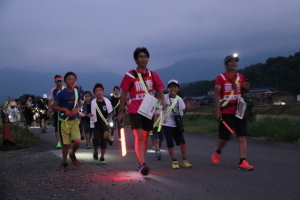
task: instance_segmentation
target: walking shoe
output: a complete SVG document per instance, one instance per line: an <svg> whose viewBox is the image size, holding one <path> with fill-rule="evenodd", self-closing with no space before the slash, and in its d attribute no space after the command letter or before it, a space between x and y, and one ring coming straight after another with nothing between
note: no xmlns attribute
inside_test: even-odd
<svg viewBox="0 0 300 200"><path fill-rule="evenodd" d="M245 170L245 171L249 171L254 169L254 166L250 165L246 160L244 160L238 165L238 169Z"/></svg>
<svg viewBox="0 0 300 200"><path fill-rule="evenodd" d="M219 164L220 160L221 154L219 154L215 152L214 152L211 158L211 162L214 164Z"/></svg>
<svg viewBox="0 0 300 200"><path fill-rule="evenodd" d="M44 129L42 129L42 133L46 133L46 130Z"/></svg>
<svg viewBox="0 0 300 200"><path fill-rule="evenodd" d="M82 134L81 136L81 140L84 140L84 136Z"/></svg>
<svg viewBox="0 0 300 200"><path fill-rule="evenodd" d="M145 176L149 174L150 169L149 168L146 164L145 162L142 166L142 168L140 172L141 172L141 174Z"/></svg>
<svg viewBox="0 0 300 200"><path fill-rule="evenodd" d="M61 171L63 172L67 172L68 170L68 164L66 163L62 163L61 166Z"/></svg>
<svg viewBox="0 0 300 200"><path fill-rule="evenodd" d="M137 171L139 171L140 172L142 168L142 164L141 166L138 162L136 167Z"/></svg>
<svg viewBox="0 0 300 200"><path fill-rule="evenodd" d="M61 148L61 143L59 141L56 146L56 148Z"/></svg>
<svg viewBox="0 0 300 200"><path fill-rule="evenodd" d="M148 166L145 164L147 163L145 163L141 165L138 163L137 164L137 170L143 175L148 175L150 170Z"/></svg>
<svg viewBox="0 0 300 200"><path fill-rule="evenodd" d="M80 164L75 155L76 154L71 154L70 152L69 156L72 162L75 166L78 166Z"/></svg>
<svg viewBox="0 0 300 200"><path fill-rule="evenodd" d="M114 141L114 136L111 136L111 141Z"/></svg>
<svg viewBox="0 0 300 200"><path fill-rule="evenodd" d="M98 154L93 153L95 154L93 154L93 159L94 163L99 163L100 162L98 158Z"/></svg>
<svg viewBox="0 0 300 200"><path fill-rule="evenodd" d="M91 149L91 144L90 143L86 143L86 149Z"/></svg>
<svg viewBox="0 0 300 200"><path fill-rule="evenodd" d="M104 158L105 157L100 157L100 162L101 164L105 164L106 162Z"/></svg>
<svg viewBox="0 0 300 200"><path fill-rule="evenodd" d="M156 158L159 160L161 160L162 157L160 151L157 151L156 154Z"/></svg>
<svg viewBox="0 0 300 200"><path fill-rule="evenodd" d="M187 161L189 160L182 160L181 163L182 167L189 168L193 166Z"/></svg>
<svg viewBox="0 0 300 200"><path fill-rule="evenodd" d="M172 168L175 169L179 169L179 166L178 161L172 161Z"/></svg>
<svg viewBox="0 0 300 200"><path fill-rule="evenodd" d="M111 146L113 143L113 141L109 140L108 139L108 144Z"/></svg>
<svg viewBox="0 0 300 200"><path fill-rule="evenodd" d="M122 142L122 138L118 138L120 139L117 141Z"/></svg>

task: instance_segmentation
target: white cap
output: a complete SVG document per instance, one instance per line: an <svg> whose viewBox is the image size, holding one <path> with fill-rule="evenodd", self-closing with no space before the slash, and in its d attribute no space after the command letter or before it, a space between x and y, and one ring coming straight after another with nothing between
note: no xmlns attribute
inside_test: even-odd
<svg viewBox="0 0 300 200"><path fill-rule="evenodd" d="M16 106L16 103L15 102L11 102L10 105L12 106Z"/></svg>
<svg viewBox="0 0 300 200"><path fill-rule="evenodd" d="M47 94L43 94L43 98L47 98Z"/></svg>
<svg viewBox="0 0 300 200"><path fill-rule="evenodd" d="M179 88L179 84L177 80L173 79L171 79L168 83L168 87L172 84L176 84Z"/></svg>

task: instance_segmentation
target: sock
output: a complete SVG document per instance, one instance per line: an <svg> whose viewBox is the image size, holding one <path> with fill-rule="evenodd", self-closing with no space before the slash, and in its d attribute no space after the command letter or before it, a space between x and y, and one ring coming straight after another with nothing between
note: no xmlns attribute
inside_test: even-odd
<svg viewBox="0 0 300 200"><path fill-rule="evenodd" d="M242 162L243 160L244 162L245 158L240 158L240 160L239 164L243 163Z"/></svg>
<svg viewBox="0 0 300 200"><path fill-rule="evenodd" d="M219 154L221 154L221 150L220 149L216 149L216 151L215 152Z"/></svg>

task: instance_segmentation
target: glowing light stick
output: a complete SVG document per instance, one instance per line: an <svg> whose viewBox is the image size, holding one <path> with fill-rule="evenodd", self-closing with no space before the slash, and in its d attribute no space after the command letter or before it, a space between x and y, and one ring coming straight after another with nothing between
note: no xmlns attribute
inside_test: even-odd
<svg viewBox="0 0 300 200"><path fill-rule="evenodd" d="M236 134L235 133L225 121L221 118L220 117L220 122L229 130L232 135Z"/></svg>
<svg viewBox="0 0 300 200"><path fill-rule="evenodd" d="M126 141L125 136L124 127L121 127L120 131L121 137L121 144L122 152L122 156L125 156L127 153L126 145Z"/></svg>

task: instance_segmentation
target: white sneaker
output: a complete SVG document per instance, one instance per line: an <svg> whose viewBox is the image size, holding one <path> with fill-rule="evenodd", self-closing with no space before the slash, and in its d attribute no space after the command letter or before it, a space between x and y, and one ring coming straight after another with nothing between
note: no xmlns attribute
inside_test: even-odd
<svg viewBox="0 0 300 200"><path fill-rule="evenodd" d="M111 141L114 141L114 136L111 136Z"/></svg>
<svg viewBox="0 0 300 200"><path fill-rule="evenodd" d="M117 141L122 142L122 138L118 138L120 139Z"/></svg>

